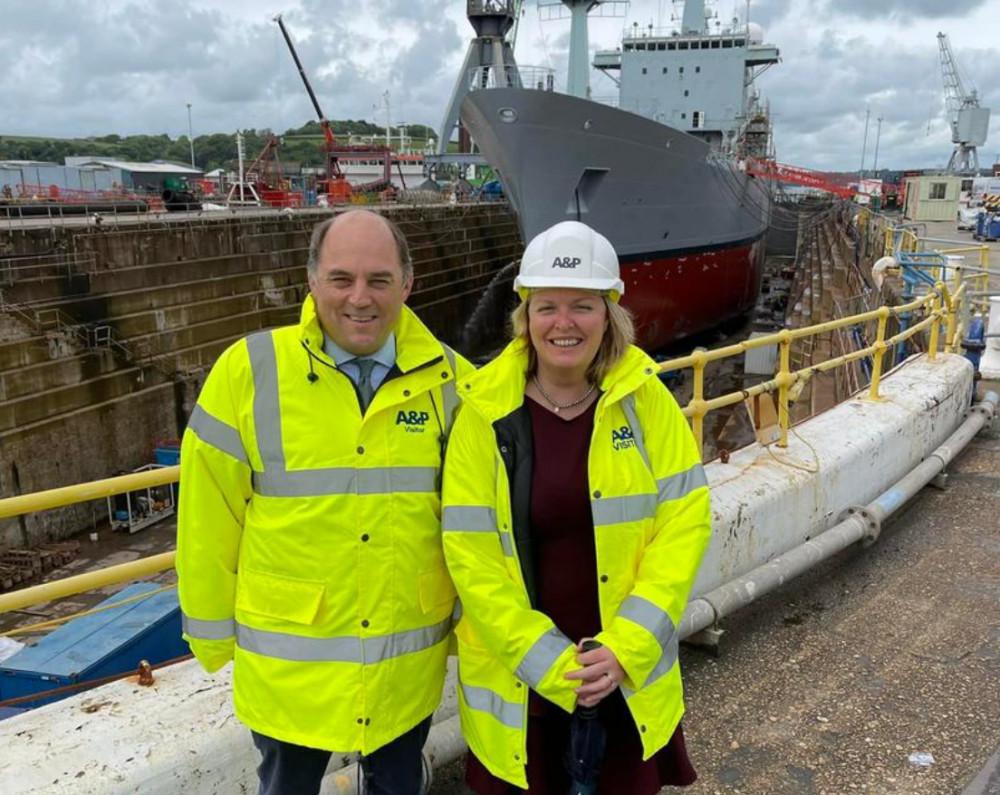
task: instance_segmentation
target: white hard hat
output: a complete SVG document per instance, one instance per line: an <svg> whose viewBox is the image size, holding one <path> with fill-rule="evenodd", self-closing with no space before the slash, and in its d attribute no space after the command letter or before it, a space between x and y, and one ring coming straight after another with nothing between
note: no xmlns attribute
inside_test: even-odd
<svg viewBox="0 0 1000 795"><path fill-rule="evenodd" d="M617 302L625 289L619 274L619 262L615 251L608 239L584 224L576 221L566 221L557 224L537 235L527 246L521 260L519 274L514 281L514 288L524 300L530 289L551 288L574 288L609 292L612 300Z"/></svg>

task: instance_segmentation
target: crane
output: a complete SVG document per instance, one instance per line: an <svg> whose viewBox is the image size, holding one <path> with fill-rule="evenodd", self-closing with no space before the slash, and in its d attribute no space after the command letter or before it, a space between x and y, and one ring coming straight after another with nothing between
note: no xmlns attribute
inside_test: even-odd
<svg viewBox="0 0 1000 795"><path fill-rule="evenodd" d="M963 83L947 34L939 32L937 36L938 40L946 103L952 135L952 142L956 145L949 161L947 170L953 172L979 171L977 148L985 143L988 133L990 109L981 107L979 95L974 87L968 92Z"/></svg>
<svg viewBox="0 0 1000 795"><path fill-rule="evenodd" d="M326 161L326 193L331 196L349 193L350 189L340 168L338 159L334 153L338 148L338 143L330 125L322 110L314 92L289 34L283 22L282 15L278 14L273 18L280 30L287 45L318 117L325 141Z"/></svg>

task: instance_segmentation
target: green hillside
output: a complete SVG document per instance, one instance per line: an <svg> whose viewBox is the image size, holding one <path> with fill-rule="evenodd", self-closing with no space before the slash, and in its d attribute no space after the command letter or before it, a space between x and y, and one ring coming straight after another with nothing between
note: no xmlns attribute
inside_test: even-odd
<svg viewBox="0 0 1000 795"><path fill-rule="evenodd" d="M188 136L172 139L166 134L122 136L110 134L93 138L73 139L0 135L0 160L33 160L63 163L66 156L90 156L140 161L162 159L185 163L191 161ZM323 136L319 122L311 121L300 127L282 132L281 160L319 167L325 165L321 147ZM197 166L206 171L218 168L232 168L237 156L234 134L214 134L194 137L195 159ZM331 128L338 137L384 135L384 129L366 121L331 121ZM272 132L268 130L243 130L246 154L251 159L264 147ZM421 148L428 137L435 137L434 131L423 125L407 126L407 134L411 137L415 148ZM399 129L393 127L393 134L398 142Z"/></svg>

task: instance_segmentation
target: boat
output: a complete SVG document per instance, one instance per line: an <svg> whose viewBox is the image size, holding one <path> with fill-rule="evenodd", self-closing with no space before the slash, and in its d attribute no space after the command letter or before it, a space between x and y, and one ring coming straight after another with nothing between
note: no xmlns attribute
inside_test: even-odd
<svg viewBox="0 0 1000 795"><path fill-rule="evenodd" d="M593 65L606 73L618 72L619 95L608 104L591 97L586 81L586 37L579 38L579 18L599 3L563 0L574 17L569 83L581 97L555 92L552 79L538 79L513 66L474 81L461 106L461 119L483 155L496 172L519 219L524 241L562 220L581 220L608 237L619 253L626 290L623 302L635 316L640 344L650 351L751 312L760 289L771 200L769 185L746 173L745 158L769 154L769 116L752 84L762 70L778 61L778 48L764 43L760 26L736 21L724 28L706 13L705 0L687 0L681 29L627 28L620 49L597 53Z"/></svg>

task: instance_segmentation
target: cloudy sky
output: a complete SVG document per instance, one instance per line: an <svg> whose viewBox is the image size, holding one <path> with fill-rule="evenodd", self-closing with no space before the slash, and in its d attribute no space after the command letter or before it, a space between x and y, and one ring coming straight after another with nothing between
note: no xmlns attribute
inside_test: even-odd
<svg viewBox="0 0 1000 795"><path fill-rule="evenodd" d="M75 137L113 133L187 134L187 102L191 103L195 135L252 127L282 130L312 119L312 110L272 16L282 11L328 118L386 119L383 95L388 91L392 122L439 124L471 33L459 0L33 0L0 0L0 134ZM871 108L867 168L873 164L877 116L883 116L878 165L895 168L944 166L952 149L945 119L936 32L947 31L964 77L980 91L985 103L1000 112L1000 80L991 80L1000 61L1000 0L751 0L750 15L780 49L783 61L760 79L760 88L771 104L780 161L821 169L856 169L860 166L866 106ZM516 52L519 63L551 66L565 73L568 21L540 23L534 0L527 0ZM625 18L592 21L591 49L615 47L624 25L670 25L672 0L633 0ZM714 6L723 20L745 12L746 0L723 0ZM1000 131L995 131L980 154L981 163L992 163L1000 152ZM597 72L592 77L594 94L612 94L615 86Z"/></svg>

